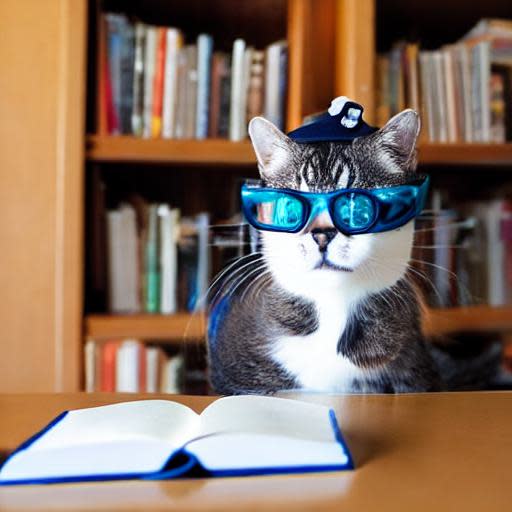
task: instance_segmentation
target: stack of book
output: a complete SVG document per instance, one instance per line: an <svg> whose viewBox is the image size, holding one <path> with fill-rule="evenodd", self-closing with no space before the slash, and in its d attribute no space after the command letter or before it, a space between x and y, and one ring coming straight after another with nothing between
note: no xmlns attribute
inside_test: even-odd
<svg viewBox="0 0 512 512"><path fill-rule="evenodd" d="M417 224L412 263L414 267L413 274L418 271L423 277L416 274L425 291L430 305L447 307L477 304L488 304L494 306L512 304L512 199L494 199L486 201L473 201L465 204L456 209L444 210L436 208L418 219Z"/></svg>
<svg viewBox="0 0 512 512"><path fill-rule="evenodd" d="M129 134L149 138L202 139L208 137L221 137L239 141L247 136L246 126L249 119L262 114L280 128L284 127L287 80L287 46L285 41L277 41L263 50L256 50L241 39L234 40L231 54L215 50L212 36L201 33L193 44L186 44L184 35L178 28L153 26L138 22L132 23L125 15L109 13L103 16L106 36L104 55L100 55L102 71L99 97L105 100L100 110L109 134Z"/></svg>
<svg viewBox="0 0 512 512"><path fill-rule="evenodd" d="M152 392L175 393L182 391L183 375L183 355L179 354L171 356L165 353L161 347L146 345L135 339L113 340L102 343L89 339L85 345L85 390L91 392L95 391L112 392Z"/></svg>
<svg viewBox="0 0 512 512"><path fill-rule="evenodd" d="M377 121L381 127L390 117L408 106L423 113L424 132L431 142L451 143L460 142L474 142L501 143L512 140L512 21L483 19L461 41L432 51L420 51L417 43L397 42L389 53L378 57L377 78Z"/></svg>
<svg viewBox="0 0 512 512"><path fill-rule="evenodd" d="M179 210L164 204L149 204L139 198L131 204L123 203L116 209L107 212L108 291L110 313L152 313L171 314L177 311L191 311L202 309L204 302L210 276L209 225L209 216L205 213L199 214L193 218L180 218Z"/></svg>

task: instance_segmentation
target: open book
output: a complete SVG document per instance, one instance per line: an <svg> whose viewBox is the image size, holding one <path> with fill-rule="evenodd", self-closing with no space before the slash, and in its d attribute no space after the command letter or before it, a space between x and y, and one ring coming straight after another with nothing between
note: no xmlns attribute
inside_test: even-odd
<svg viewBox="0 0 512 512"><path fill-rule="evenodd" d="M353 469L352 459L344 442L333 411L329 407L280 398L252 396L236 396L218 399L199 415L184 405L167 400L144 400L64 412L41 431L25 442L9 457L0 471L0 484L33 483L139 478L158 479L195 475L214 476L248 475Z"/></svg>

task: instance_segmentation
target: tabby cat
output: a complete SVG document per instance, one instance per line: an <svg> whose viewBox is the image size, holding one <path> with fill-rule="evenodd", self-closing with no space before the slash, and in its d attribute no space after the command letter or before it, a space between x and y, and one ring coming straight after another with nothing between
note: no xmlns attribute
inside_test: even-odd
<svg viewBox="0 0 512 512"><path fill-rule="evenodd" d="M420 326L420 304L407 270L413 243L414 219L396 229L384 232L346 235L335 228L327 211L316 216L298 233L261 231L262 251L243 258L230 267L218 280L212 292L208 333L209 378L215 391L222 394L265 393L294 389L328 392L418 392L440 389L441 384L438 372L423 337ZM254 118L248 127L263 184L268 187L313 192L326 192L348 188L371 189L403 185L416 178L416 143L420 127L419 117L415 111L405 110L391 119L384 127L370 135L346 142L296 143L263 118Z"/></svg>

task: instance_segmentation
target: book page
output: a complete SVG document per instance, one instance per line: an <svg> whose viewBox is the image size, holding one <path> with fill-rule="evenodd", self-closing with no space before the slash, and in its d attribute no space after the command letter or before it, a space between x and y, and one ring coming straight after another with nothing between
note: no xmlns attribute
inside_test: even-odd
<svg viewBox="0 0 512 512"><path fill-rule="evenodd" d="M287 471L329 470L350 468L350 460L348 451L338 438L333 425L329 407L280 398L249 396L237 396L219 399L202 412L201 419L201 436L185 445L185 449L197 457L202 466L216 474L252 474L260 472L273 472L280 469Z"/></svg>
<svg viewBox="0 0 512 512"><path fill-rule="evenodd" d="M196 435L199 429L199 416L185 405L163 400L144 400L71 411L34 442L10 457L0 472L0 481L15 480L77 478L87 476L101 476L151 473L158 471L164 466L171 454L180 449L187 440Z"/></svg>
<svg viewBox="0 0 512 512"><path fill-rule="evenodd" d="M255 433L291 437L319 441L330 441L334 439L333 431L329 417L329 407L288 399L271 397L247 395L227 397L219 399L205 409L200 416L201 425L200 430L201 435L223 432L233 432Z"/></svg>
<svg viewBox="0 0 512 512"><path fill-rule="evenodd" d="M65 418L30 446L31 449L44 450L74 445L106 443L106 442L142 439L162 440L180 446L196 433L198 429L198 415L188 407L178 403L164 400L143 400L70 411Z"/></svg>

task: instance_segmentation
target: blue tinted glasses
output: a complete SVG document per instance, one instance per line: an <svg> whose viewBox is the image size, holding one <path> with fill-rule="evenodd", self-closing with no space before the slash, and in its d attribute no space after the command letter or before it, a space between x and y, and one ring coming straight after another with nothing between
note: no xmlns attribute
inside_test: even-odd
<svg viewBox="0 0 512 512"><path fill-rule="evenodd" d="M428 189L429 176L420 176L417 180L398 186L374 189L342 189L326 193L305 192L288 189L277 189L262 187L260 183L245 183L241 190L242 206L246 219L253 227L262 230L295 233L301 231L310 223L311 219L325 210L329 212L334 226L341 232L347 235L382 232L392 230L404 225L420 213L424 205Z"/></svg>

